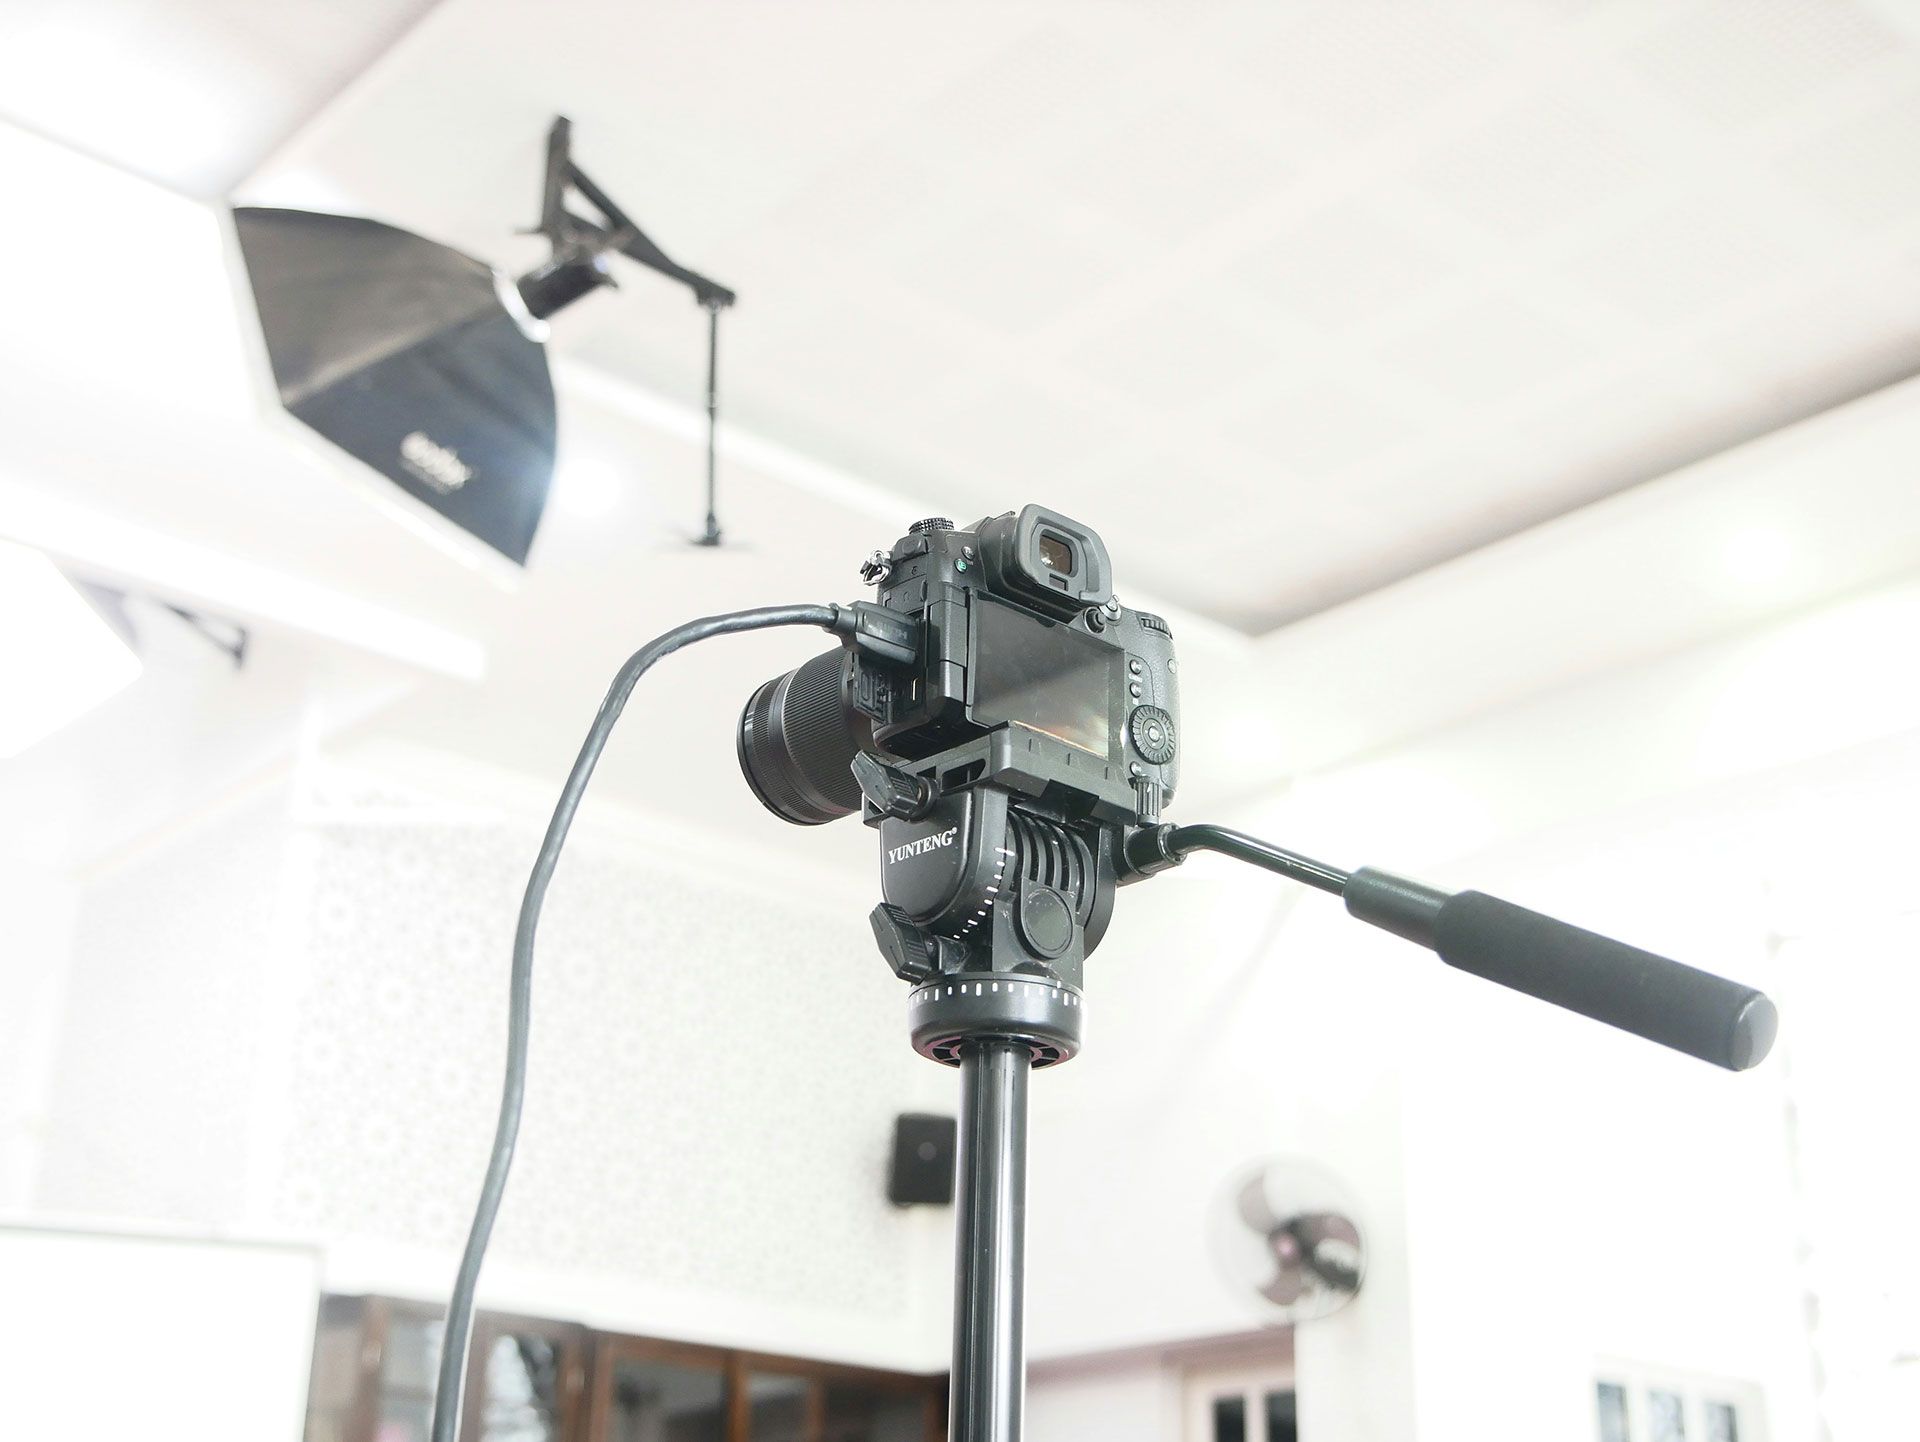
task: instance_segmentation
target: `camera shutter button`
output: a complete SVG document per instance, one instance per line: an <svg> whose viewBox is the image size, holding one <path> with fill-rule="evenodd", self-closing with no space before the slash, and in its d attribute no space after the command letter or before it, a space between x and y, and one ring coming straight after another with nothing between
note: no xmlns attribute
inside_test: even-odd
<svg viewBox="0 0 1920 1442"><path fill-rule="evenodd" d="M1149 764L1162 765L1172 761L1176 748L1175 728L1171 715L1161 707L1147 704L1136 707L1129 717L1128 730L1133 749Z"/></svg>

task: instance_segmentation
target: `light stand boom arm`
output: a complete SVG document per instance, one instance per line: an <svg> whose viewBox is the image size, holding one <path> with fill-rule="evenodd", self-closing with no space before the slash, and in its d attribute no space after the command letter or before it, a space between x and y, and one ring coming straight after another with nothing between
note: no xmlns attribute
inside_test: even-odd
<svg viewBox="0 0 1920 1442"><path fill-rule="evenodd" d="M696 545L719 546L723 535L717 517L716 478L719 314L737 302L735 291L671 259L572 158L570 120L557 115L549 132L540 221L534 231L547 237L553 248L548 260L517 282L521 298L531 316L542 320L583 295L614 281L605 256L615 252L688 288L707 313L708 351L705 396L707 419L705 524ZM584 217L567 205L568 191L577 192L598 214L598 219Z"/></svg>

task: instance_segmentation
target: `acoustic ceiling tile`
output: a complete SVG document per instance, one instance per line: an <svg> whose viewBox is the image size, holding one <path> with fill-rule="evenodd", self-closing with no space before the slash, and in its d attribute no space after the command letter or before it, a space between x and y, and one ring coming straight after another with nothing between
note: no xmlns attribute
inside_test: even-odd
<svg viewBox="0 0 1920 1442"><path fill-rule="evenodd" d="M1276 360L1273 348L1237 319L1222 313L1213 287L1197 287L1165 297L1094 331L1067 359L1067 364L1087 381L1107 389L1121 405L1180 409L1218 394L1266 371Z"/></svg>
<svg viewBox="0 0 1920 1442"><path fill-rule="evenodd" d="M1299 172L1299 156L1283 137L1265 135L1200 108L1191 98L1118 125L1073 154L1054 174L1060 193L1112 218L1123 234L1138 230L1160 237L1183 237L1203 230L1283 191Z"/></svg>
<svg viewBox="0 0 1920 1442"><path fill-rule="evenodd" d="M1422 420L1377 388L1360 388L1330 376L1276 386L1227 417L1220 425L1225 434L1269 466L1278 466L1298 476L1316 480L1330 477L1363 460L1420 438Z"/></svg>
<svg viewBox="0 0 1920 1442"><path fill-rule="evenodd" d="M1627 50L1621 62L1675 106L1719 122L1743 124L1760 121L1857 75L1864 67L1905 51L1903 37L1866 9L1847 0L1706 0L1673 8L1679 17Z"/></svg>
<svg viewBox="0 0 1920 1442"><path fill-rule="evenodd" d="M1446 246L1431 242L1375 207L1354 198L1330 206L1256 248L1228 271L1228 278L1239 292L1272 305L1281 315L1328 333L1349 334L1457 274L1461 263Z"/></svg>
<svg viewBox="0 0 1920 1442"><path fill-rule="evenodd" d="M1780 158L1780 171L1850 225L1874 229L1896 222L1912 226L1920 215L1920 86L1903 89L1802 142Z"/></svg>
<svg viewBox="0 0 1920 1442"><path fill-rule="evenodd" d="M1118 237L1060 215L1039 215L1023 204L1012 204L949 217L949 221L903 234L876 263L890 278L928 301L976 324L1014 337L1025 334L1092 300L1121 275L1128 259Z"/></svg>
<svg viewBox="0 0 1920 1442"><path fill-rule="evenodd" d="M1447 140L1435 151L1417 158L1411 169L1409 182L1438 205L1494 233L1524 238L1574 224L1629 203L1660 174L1659 156L1618 124L1575 102L1537 93L1516 102L1467 135Z"/></svg>
<svg viewBox="0 0 1920 1442"><path fill-rule="evenodd" d="M1767 298L1795 284L1801 269L1822 260L1843 265L1846 258L1817 227L1807 226L1792 204L1793 196L1767 176L1755 176L1743 182L1731 178L1697 188L1657 208L1631 214L1581 237L1581 243L1561 269L1570 282L1599 296L1650 327L1665 329L1733 304Z"/></svg>
<svg viewBox="0 0 1920 1442"><path fill-rule="evenodd" d="M1315 146L1366 138L1409 120L1498 73L1506 54L1493 28L1476 25L1466 6L1393 4L1391 0L1321 0L1317 3L1223 9L1215 14L1215 52L1260 90L1285 132Z"/></svg>
<svg viewBox="0 0 1920 1442"><path fill-rule="evenodd" d="M1520 398L1591 363L1597 353L1593 342L1518 297L1484 292L1437 316L1411 332L1384 339L1378 352L1385 364L1426 386L1434 395L1460 404L1489 405Z"/></svg>

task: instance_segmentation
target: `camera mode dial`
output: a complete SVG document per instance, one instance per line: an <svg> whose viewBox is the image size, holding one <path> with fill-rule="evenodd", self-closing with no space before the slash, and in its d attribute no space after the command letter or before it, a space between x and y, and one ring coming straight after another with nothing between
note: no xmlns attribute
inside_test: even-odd
<svg viewBox="0 0 1920 1442"><path fill-rule="evenodd" d="M1128 733L1134 750L1150 765L1163 765L1173 760L1176 750L1175 725L1169 712L1159 706L1144 704L1132 710L1128 723Z"/></svg>
<svg viewBox="0 0 1920 1442"><path fill-rule="evenodd" d="M915 521L909 528L909 533L915 535L936 531L945 531L954 529L953 523L950 519L943 517L932 517Z"/></svg>

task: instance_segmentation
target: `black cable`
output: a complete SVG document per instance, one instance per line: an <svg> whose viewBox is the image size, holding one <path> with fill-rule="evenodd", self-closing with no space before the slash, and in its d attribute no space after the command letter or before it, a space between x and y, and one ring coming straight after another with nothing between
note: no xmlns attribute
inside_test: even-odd
<svg viewBox="0 0 1920 1442"><path fill-rule="evenodd" d="M500 1109L486 1174L449 1304L434 1403L430 1442L456 1442L476 1282L508 1178L523 1105L530 1025L531 971L535 933L544 896L579 804L609 735L638 679L659 659L689 644L721 634L791 625L835 626L841 608L825 605L791 605L756 609L695 620L668 631L631 656L613 680L568 777L536 857L519 912L511 968L507 1057Z"/></svg>
<svg viewBox="0 0 1920 1442"><path fill-rule="evenodd" d="M717 517L716 472L718 394L717 368L718 326L721 304L716 298L706 301L709 324L709 350L706 387L707 431L706 464L706 499L707 509L704 531L697 543L706 546L721 545L722 536Z"/></svg>
<svg viewBox="0 0 1920 1442"><path fill-rule="evenodd" d="M1194 850L1211 850L1264 868L1335 895L1342 894L1349 879L1349 873L1228 828L1206 824L1175 826L1164 841L1164 850L1181 859Z"/></svg>

